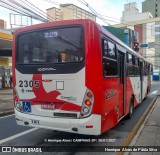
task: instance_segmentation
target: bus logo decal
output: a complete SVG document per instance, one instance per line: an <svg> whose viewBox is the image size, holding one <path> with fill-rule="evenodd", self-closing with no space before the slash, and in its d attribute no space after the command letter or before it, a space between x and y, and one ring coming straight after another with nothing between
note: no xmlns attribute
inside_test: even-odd
<svg viewBox="0 0 160 155"><path fill-rule="evenodd" d="M21 90L23 94L25 91L24 89Z"/></svg>
<svg viewBox="0 0 160 155"><path fill-rule="evenodd" d="M61 96L61 99L65 99L71 101L77 101L77 98L73 96Z"/></svg>
<svg viewBox="0 0 160 155"><path fill-rule="evenodd" d="M107 90L106 93L106 99L109 99L113 97L114 95L115 97L115 90Z"/></svg>

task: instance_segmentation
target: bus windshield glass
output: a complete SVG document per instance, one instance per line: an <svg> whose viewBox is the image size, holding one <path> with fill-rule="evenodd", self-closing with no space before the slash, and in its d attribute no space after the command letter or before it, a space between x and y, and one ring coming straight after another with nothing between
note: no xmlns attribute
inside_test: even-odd
<svg viewBox="0 0 160 155"><path fill-rule="evenodd" d="M17 63L26 64L35 64L54 63L77 62L81 62L84 58L84 54L83 49L84 51L83 42L83 29L80 27L68 27L70 28L64 27L66 28L60 28L48 29L36 31L20 34L17 41L18 41L17 56Z"/></svg>

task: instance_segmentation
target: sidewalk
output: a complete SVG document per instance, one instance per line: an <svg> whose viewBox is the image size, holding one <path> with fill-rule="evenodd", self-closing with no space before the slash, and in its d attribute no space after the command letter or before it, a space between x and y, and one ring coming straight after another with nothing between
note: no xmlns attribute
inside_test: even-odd
<svg viewBox="0 0 160 155"><path fill-rule="evenodd" d="M14 108L13 99L13 89L0 89L0 116L6 115L7 114L14 113L13 106Z"/></svg>
<svg viewBox="0 0 160 155"><path fill-rule="evenodd" d="M160 148L160 97L158 97L158 98L154 104L151 110L143 123L135 136L130 144L130 146L139 146L137 147L149 146L151 148L155 148L153 147L159 146ZM132 155L147 155L145 154L152 155L152 154L156 155L160 154L160 152L132 152L128 153L125 153L125 155L127 154Z"/></svg>

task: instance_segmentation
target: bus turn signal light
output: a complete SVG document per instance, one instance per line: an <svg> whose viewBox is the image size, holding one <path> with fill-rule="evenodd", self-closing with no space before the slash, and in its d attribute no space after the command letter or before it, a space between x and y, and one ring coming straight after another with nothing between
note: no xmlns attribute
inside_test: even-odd
<svg viewBox="0 0 160 155"><path fill-rule="evenodd" d="M92 97L92 93L90 92L88 92L87 95L88 98L91 98Z"/></svg>
<svg viewBox="0 0 160 155"><path fill-rule="evenodd" d="M94 96L93 92L89 89L87 89L85 93L82 105L81 110L80 117L83 118L90 116L90 114L91 114L94 101Z"/></svg>

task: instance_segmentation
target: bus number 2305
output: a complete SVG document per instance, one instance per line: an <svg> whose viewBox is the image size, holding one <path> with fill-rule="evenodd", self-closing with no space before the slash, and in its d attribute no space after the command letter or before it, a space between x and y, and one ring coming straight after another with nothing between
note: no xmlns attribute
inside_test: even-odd
<svg viewBox="0 0 160 155"><path fill-rule="evenodd" d="M19 87L34 87L38 88L39 86L40 85L38 80L34 81L30 80L31 81L26 80L22 81L24 80L20 80L19 83Z"/></svg>

